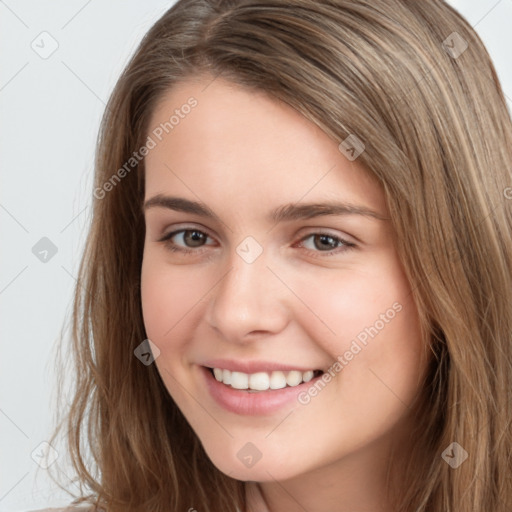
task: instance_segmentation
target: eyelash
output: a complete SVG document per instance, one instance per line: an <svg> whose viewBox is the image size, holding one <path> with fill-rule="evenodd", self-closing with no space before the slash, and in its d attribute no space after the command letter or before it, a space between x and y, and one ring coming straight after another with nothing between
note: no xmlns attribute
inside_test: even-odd
<svg viewBox="0 0 512 512"><path fill-rule="evenodd" d="M356 248L356 244L347 241L341 238L328 233L318 232L312 232L302 238L299 242L303 242L307 239L313 236L326 236L334 240L335 242L344 244L343 246L327 251L323 251L306 249L307 252L320 253L323 257L327 257L348 251L348 250ZM202 252L201 248L195 249L188 249L176 246L171 240L177 234L189 232L198 232L210 238L208 234L197 229L182 229L171 232L157 241L164 243L167 248L173 252L178 252L183 254L200 253Z"/></svg>

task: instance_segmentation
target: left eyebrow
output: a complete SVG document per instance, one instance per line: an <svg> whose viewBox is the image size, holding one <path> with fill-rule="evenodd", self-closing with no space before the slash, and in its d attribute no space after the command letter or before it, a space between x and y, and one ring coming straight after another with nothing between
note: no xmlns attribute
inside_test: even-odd
<svg viewBox="0 0 512 512"><path fill-rule="evenodd" d="M334 215L357 215L385 221L389 219L379 213L365 206L332 201L324 203L307 203L301 204L291 203L283 205L271 211L267 217L267 221L276 223L295 220L303 220L321 216ZM154 207L160 207L197 215L215 220L221 223L220 219L206 204L182 198L158 194L145 202L144 206L144 210Z"/></svg>
<svg viewBox="0 0 512 512"><path fill-rule="evenodd" d="M365 206L357 205L346 203L331 201L332 202L321 203L289 204L283 205L272 211L268 219L277 222L296 220L303 220L326 215L358 215L373 218L379 220L389 220L377 212Z"/></svg>

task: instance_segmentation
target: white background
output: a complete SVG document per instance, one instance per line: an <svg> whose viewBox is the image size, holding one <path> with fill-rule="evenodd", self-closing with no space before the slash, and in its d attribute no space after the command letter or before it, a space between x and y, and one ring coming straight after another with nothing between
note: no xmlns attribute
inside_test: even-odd
<svg viewBox="0 0 512 512"><path fill-rule="evenodd" d="M89 217L95 140L102 112L117 78L145 32L174 2L161 0L110 0L56 0L52 2L31 0L0 0L0 38L2 50L0 67L1 171L0 206L1 252L0 293L1 321L0 390L0 512L14 512L67 504L71 499L57 488L31 457L33 451L48 438L54 415L55 346L70 309L72 292ZM490 51L512 110L512 67L510 53L512 46L512 0L451 0L451 4L459 10L476 29ZM44 263L33 254L32 247L43 237L50 238L58 252ZM30 45L40 45L50 50L52 42L49 36L39 36L46 30L59 46L47 59L42 59Z"/></svg>

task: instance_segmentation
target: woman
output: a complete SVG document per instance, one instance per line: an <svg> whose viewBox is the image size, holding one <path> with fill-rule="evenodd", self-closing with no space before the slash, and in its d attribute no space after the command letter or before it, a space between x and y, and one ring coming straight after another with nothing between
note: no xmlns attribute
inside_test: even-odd
<svg viewBox="0 0 512 512"><path fill-rule="evenodd" d="M119 80L105 111L97 154L93 219L75 293L73 350L76 364L76 392L65 421L71 457L81 483L89 488L76 503L85 502L107 511L404 511L501 511L511 510L512 286L512 125L491 59L474 31L458 13L442 1L179 0L147 33ZM85 462L84 439L92 451L95 464Z"/></svg>

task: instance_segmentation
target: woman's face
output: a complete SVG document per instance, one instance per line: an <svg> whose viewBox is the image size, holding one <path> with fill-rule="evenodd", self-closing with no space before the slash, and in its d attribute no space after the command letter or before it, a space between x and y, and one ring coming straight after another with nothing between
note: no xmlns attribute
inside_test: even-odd
<svg viewBox="0 0 512 512"><path fill-rule="evenodd" d="M397 436L423 376L418 318L410 288L396 254L383 191L359 163L354 152L339 149L338 144L291 107L219 79L206 78L176 85L152 114L146 159L145 198L146 235L141 279L143 315L148 338L158 349L155 363L166 387L198 436L211 460L221 471L237 479L258 481L283 480L340 463L346 458L376 452Z"/></svg>

